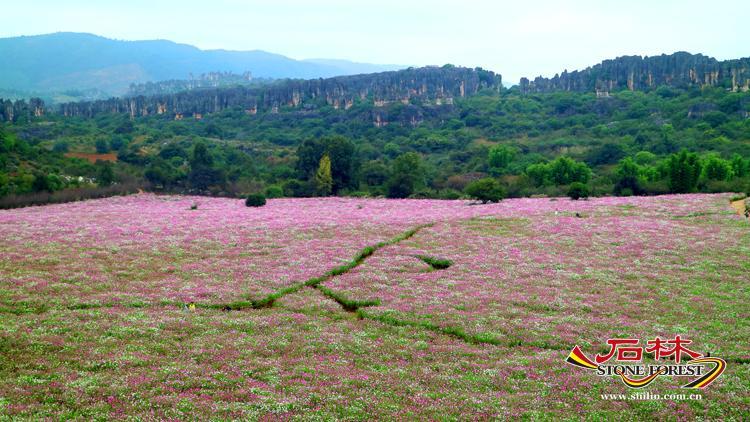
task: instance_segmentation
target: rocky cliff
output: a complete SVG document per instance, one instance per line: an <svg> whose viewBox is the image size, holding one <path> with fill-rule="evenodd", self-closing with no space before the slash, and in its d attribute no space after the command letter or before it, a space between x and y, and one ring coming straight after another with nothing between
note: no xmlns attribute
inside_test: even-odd
<svg viewBox="0 0 750 422"><path fill-rule="evenodd" d="M580 71L564 72L551 78L538 77L531 81L523 77L520 82L520 88L522 92L530 93L560 91L596 92L600 95L606 95L610 92L619 90L644 91L663 85L679 88L710 86L720 86L736 91L748 91L750 87L750 58L722 61L704 55L680 52L672 54L651 57L625 56L603 62Z"/></svg>
<svg viewBox="0 0 750 422"><path fill-rule="evenodd" d="M11 101L0 98L0 122L10 122L25 121L35 117L42 117L45 113L45 106L43 101L38 98L32 98L27 102L24 100Z"/></svg>
<svg viewBox="0 0 750 422"><path fill-rule="evenodd" d="M138 96L89 102L68 103L60 105L56 111L67 116L91 117L100 113L126 113L133 117L156 115L172 116L176 119L201 116L230 108L242 108L248 115L263 112L277 113L281 108L312 109L327 105L337 109L348 109L360 102L371 102L376 108L395 103L429 105L452 104L454 99L474 94L485 88L500 90L501 76L488 71L450 66L438 67L412 68L404 70L360 75L308 80L285 80L257 87L239 86L228 88L199 89L166 95Z"/></svg>

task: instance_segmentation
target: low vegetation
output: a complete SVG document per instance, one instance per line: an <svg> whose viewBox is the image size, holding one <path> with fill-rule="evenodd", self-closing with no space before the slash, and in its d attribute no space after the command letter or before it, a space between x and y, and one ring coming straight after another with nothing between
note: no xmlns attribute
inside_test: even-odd
<svg viewBox="0 0 750 422"><path fill-rule="evenodd" d="M247 197L245 201L245 205L249 207L258 207L266 205L266 199L264 195L262 194L252 194Z"/></svg>
<svg viewBox="0 0 750 422"><path fill-rule="evenodd" d="M452 261L447 259L443 259L425 255L418 255L417 258L421 260L427 264L433 269L439 270L446 269L453 265Z"/></svg>
<svg viewBox="0 0 750 422"><path fill-rule="evenodd" d="M417 419L471 419L477 412L501 419L571 419L584 412L612 420L627 412L642 418L666 418L679 412L689 419L743 419L747 414L740 391L748 382L746 365L747 322L734 316L750 298L739 286L747 277L748 222L729 209L730 195L687 194L652 197L605 197L579 201L510 198L494 204L467 206L459 201L334 198L283 200L283 207L248 208L235 199L139 194L65 206L2 212L6 240L0 247L0 311L5 329L0 335L0 415L12 419L115 419L125 415L146 419L245 419L318 417L322 419L397 419L405 414ZM599 394L625 394L631 392L617 378L601 377L565 364L565 357L576 343L593 353L625 325L636 339L678 333L694 341L689 347L727 360L727 371L696 401L602 401ZM663 377L648 388L654 393L673 393L682 380ZM727 331L717 320L735 320L735 330ZM200 212L190 211L190 205L200 201ZM112 226L112 216L126 223Z"/></svg>

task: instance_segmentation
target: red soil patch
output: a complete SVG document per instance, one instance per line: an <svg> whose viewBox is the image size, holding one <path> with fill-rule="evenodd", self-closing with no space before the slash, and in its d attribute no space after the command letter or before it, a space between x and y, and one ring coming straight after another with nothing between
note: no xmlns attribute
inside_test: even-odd
<svg viewBox="0 0 750 422"><path fill-rule="evenodd" d="M66 157L79 158L85 159L92 163L94 163L99 160L103 161L116 162L117 160L117 155L114 153L101 154L95 153L88 153L70 152L64 154Z"/></svg>

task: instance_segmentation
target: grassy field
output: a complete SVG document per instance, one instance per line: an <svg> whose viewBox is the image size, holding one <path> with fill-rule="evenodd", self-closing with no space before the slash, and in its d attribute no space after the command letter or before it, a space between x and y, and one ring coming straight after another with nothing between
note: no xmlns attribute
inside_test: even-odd
<svg viewBox="0 0 750 422"><path fill-rule="evenodd" d="M750 224L730 207L730 195L686 195L632 198L560 199L516 199L480 206L463 201L355 199L274 199L262 208L248 208L239 200L144 194L0 212L0 419L368 419L676 419L748 420L750 411ZM576 344L589 355L607 352L607 338L672 338L677 334L694 341L689 348L726 360L726 371L705 390L682 390L687 378L658 377L647 389L652 394L701 393L701 400L650 400L602 399L603 394L632 394L618 377L602 377L564 362Z"/></svg>

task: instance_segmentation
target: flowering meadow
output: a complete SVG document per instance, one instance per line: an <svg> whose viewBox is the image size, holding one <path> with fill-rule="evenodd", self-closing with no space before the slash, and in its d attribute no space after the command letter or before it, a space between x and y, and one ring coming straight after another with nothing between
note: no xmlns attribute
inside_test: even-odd
<svg viewBox="0 0 750 422"><path fill-rule="evenodd" d="M750 410L750 223L731 209L728 195L682 195L651 197L568 199L512 199L486 205L460 201L335 198L270 200L263 208L246 207L241 200L143 194L0 212L0 419L353 419L581 419L696 419L747 420ZM600 395L632 392L616 377L602 377L564 362L575 344L588 354L607 353L607 338L671 338L678 334L693 341L691 348L727 360L726 372L701 393L703 400L603 400ZM685 393L679 378L659 377L647 390L653 393Z"/></svg>

